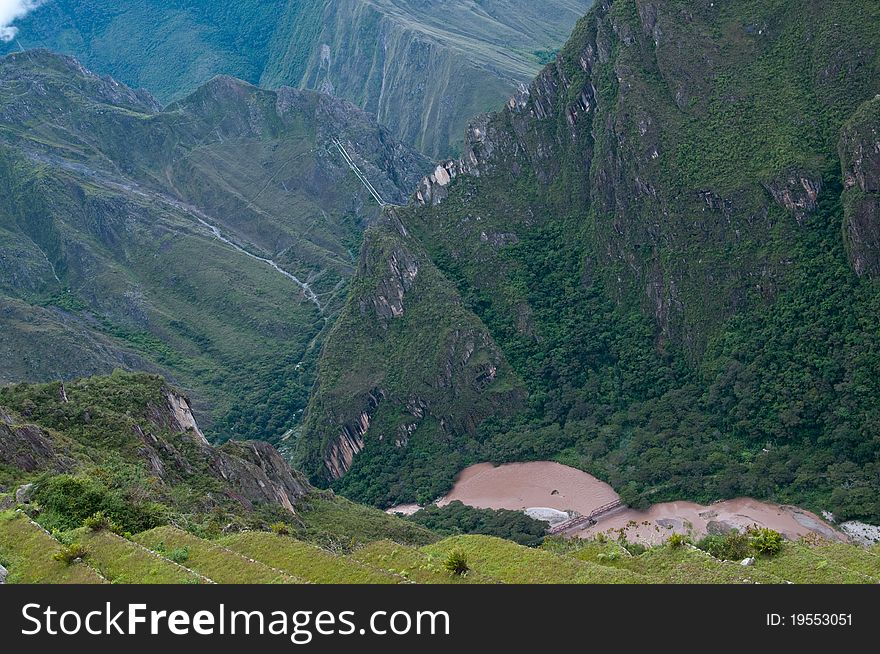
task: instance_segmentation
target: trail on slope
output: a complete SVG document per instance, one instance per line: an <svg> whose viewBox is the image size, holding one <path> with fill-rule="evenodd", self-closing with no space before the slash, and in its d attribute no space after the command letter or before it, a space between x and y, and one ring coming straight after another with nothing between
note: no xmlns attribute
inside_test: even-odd
<svg viewBox="0 0 880 654"><path fill-rule="evenodd" d="M389 206L353 160L339 140L334 138L333 142L343 157L346 163L355 174L379 205L381 207Z"/></svg>
<svg viewBox="0 0 880 654"><path fill-rule="evenodd" d="M192 216L218 240L242 254L268 266L287 278L300 288L305 298L316 306L321 314L324 315L324 308L319 298L307 282L301 280L295 275L285 270L274 260L254 254L224 235L211 217L196 207L155 191L145 189L132 180L125 183L112 179L99 171L82 164L75 163L31 152L32 157L44 163L61 167L97 180L102 183L120 190L165 204Z"/></svg>

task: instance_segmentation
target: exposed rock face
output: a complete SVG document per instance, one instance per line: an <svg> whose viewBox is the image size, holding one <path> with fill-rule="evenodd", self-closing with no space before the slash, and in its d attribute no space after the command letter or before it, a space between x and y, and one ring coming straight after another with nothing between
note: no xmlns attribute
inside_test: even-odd
<svg viewBox="0 0 880 654"><path fill-rule="evenodd" d="M817 208L817 200L822 187L821 179L802 172L792 171L771 183L767 184L767 188L777 202L793 214L798 223L802 225L804 220Z"/></svg>
<svg viewBox="0 0 880 654"><path fill-rule="evenodd" d="M397 247L380 261L374 260L372 252L366 252L359 267L362 273L377 266L387 265L387 270L380 277L375 292L359 301L361 316L376 318L386 327L393 319L402 317L405 311L404 299L414 284L419 273L419 263L404 247Z"/></svg>
<svg viewBox="0 0 880 654"><path fill-rule="evenodd" d="M310 491L311 487L303 476L292 469L272 445L259 441L229 441L218 449L210 445L199 428L191 412L188 400L175 391L169 390L165 395L168 404L164 412L159 412L162 417L161 423L169 425L172 432L178 432L193 440L197 448L199 461L208 461L208 468L231 487L226 493L249 509L260 503L279 504L294 513L296 502ZM150 433L144 434L140 428L135 429L148 445L141 452L157 476L164 479L170 474L169 465L173 467L175 473L191 474L194 462L189 461L174 445Z"/></svg>
<svg viewBox="0 0 880 654"><path fill-rule="evenodd" d="M19 487L15 493L15 500L17 504L26 504L30 503L34 485L32 483L28 483Z"/></svg>
<svg viewBox="0 0 880 654"><path fill-rule="evenodd" d="M172 428L177 431L184 432L192 432L201 444L207 445L209 443L199 428L197 424L188 399L172 391L168 393L167 398L172 418Z"/></svg>
<svg viewBox="0 0 880 654"><path fill-rule="evenodd" d="M868 275L875 276L880 275L880 96L865 103L842 130L839 149L844 181L844 201L845 217L844 234L853 268L859 276Z"/></svg>
<svg viewBox="0 0 880 654"><path fill-rule="evenodd" d="M348 426L344 427L342 433L336 440L332 442L325 456L325 464L329 478L335 480L340 478L350 469L355 455L361 452L365 448L364 435L369 427L369 416L365 413L361 413L361 420L357 424L356 431L353 435Z"/></svg>
<svg viewBox="0 0 880 654"><path fill-rule="evenodd" d="M73 464L72 459L64 453L64 449L57 450L56 445L51 436L46 432L38 427L31 425L12 426L0 423L0 463L27 472L50 469L60 472L70 470Z"/></svg>
<svg viewBox="0 0 880 654"><path fill-rule="evenodd" d="M77 382L69 383L67 393L44 394L45 402L57 402L57 407L68 404L68 393L77 403L64 424L91 423L91 415L99 413L107 425L118 424L118 433L107 434L119 448L123 459L145 467L162 493L196 477L249 510L258 504L277 504L294 513L298 501L313 490L304 476L293 469L271 444L258 441L231 441L218 448L208 443L194 418L187 399L160 379L152 377L142 381L138 391L143 394L143 413L129 408L136 405L122 379L116 380L121 396L127 396L132 403L115 422L109 418L116 410L112 392L83 405ZM70 435L56 425L50 430L36 424L23 424L11 411L0 410L4 418L0 423L0 464L27 473L46 471L75 474L84 467L90 469L105 459L101 446L95 452L91 438L79 441L74 430ZM17 490L16 502L27 502L31 484ZM52 414L53 406L40 406L32 418L40 422L42 415Z"/></svg>
<svg viewBox="0 0 880 654"><path fill-rule="evenodd" d="M220 448L210 452L214 457L211 465L217 473L230 483L238 494L237 499L246 505L254 503L278 503L294 513L296 502L312 490L308 482L300 473L294 472L276 449L267 443L258 441L240 442L230 441Z"/></svg>
<svg viewBox="0 0 880 654"><path fill-rule="evenodd" d="M525 396L521 381L512 377L510 367L480 321L466 309L452 286L442 276L407 228L396 209L385 211L382 222L366 234L351 298L326 346L320 364L321 374L306 416L304 432L296 455L297 465L318 480L329 481L341 478L363 452L384 441L407 454L414 439L427 438L428 431L449 444L470 433L490 415L505 415L524 406ZM466 415L456 408L459 403L469 406Z"/></svg>

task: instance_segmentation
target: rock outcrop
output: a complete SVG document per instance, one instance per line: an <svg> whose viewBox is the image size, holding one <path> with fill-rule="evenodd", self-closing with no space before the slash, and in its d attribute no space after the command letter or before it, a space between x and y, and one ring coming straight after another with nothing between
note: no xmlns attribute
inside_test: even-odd
<svg viewBox="0 0 880 654"><path fill-rule="evenodd" d="M842 130L839 147L844 183L844 206L845 214L844 235L853 268L857 275L880 276L880 95L864 104Z"/></svg>
<svg viewBox="0 0 880 654"><path fill-rule="evenodd" d="M415 456L413 443L425 439L447 448L469 435L489 416L509 414L523 408L526 396L522 385L479 319L466 309L452 285L444 279L406 226L398 209L387 209L381 223L367 232L350 301L330 336L319 365L319 379L304 421L305 436L301 439L294 462L317 481L334 481L346 474L358 458L375 451L379 444L391 444L403 457Z"/></svg>
<svg viewBox="0 0 880 654"><path fill-rule="evenodd" d="M276 505L295 513L297 502L314 490L303 474L294 471L273 445L260 441L230 441L219 447L211 445L200 430L186 397L157 377L117 374L110 378L99 378L37 387L32 396L38 400L23 399L15 411L0 409L0 464L20 474L53 473L77 474L101 467L107 459L107 448L112 448L125 466L139 467L151 480L149 484L162 499L173 496L177 487L196 481L204 491L205 507L216 506L216 497L227 497L248 512L258 505ZM25 502L30 491L30 484L17 491L16 502ZM128 493L141 497L144 489L126 489ZM22 407L29 414L19 419Z"/></svg>
<svg viewBox="0 0 880 654"><path fill-rule="evenodd" d="M51 470L62 472L72 469L74 462L67 452L67 447L63 444L58 444L52 436L44 430L36 426L27 424L17 425L0 424L0 463L25 472L34 472L40 470Z"/></svg>

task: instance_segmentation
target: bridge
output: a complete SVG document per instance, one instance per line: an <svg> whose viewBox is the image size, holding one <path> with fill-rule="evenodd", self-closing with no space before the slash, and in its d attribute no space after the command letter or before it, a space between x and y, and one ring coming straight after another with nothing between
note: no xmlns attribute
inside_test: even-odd
<svg viewBox="0 0 880 654"><path fill-rule="evenodd" d="M549 529L548 534L553 535L557 535L594 525L603 517L615 511L623 506L622 501L618 499L601 506L593 510L590 514L576 517L561 523Z"/></svg>

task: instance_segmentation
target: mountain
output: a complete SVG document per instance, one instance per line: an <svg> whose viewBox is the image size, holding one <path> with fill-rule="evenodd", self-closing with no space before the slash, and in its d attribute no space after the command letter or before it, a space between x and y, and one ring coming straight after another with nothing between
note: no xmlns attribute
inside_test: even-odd
<svg viewBox="0 0 880 654"><path fill-rule="evenodd" d="M146 88L163 102L181 99L214 76L228 74L268 88L288 86L330 91L357 104L403 140L432 157L449 156L461 143L461 135L470 117L502 103L521 83L527 83L567 37L575 23L591 4L590 0L550 0L538 3L521 0L472 0L453 2L442 0L300 0L224 3L199 1L119 0L57 0L43 4L18 23L18 40L5 46L7 53L22 48L41 47L73 55L90 68L111 75L132 86Z"/></svg>
<svg viewBox="0 0 880 654"><path fill-rule="evenodd" d="M436 497L448 487L456 470L466 462L554 459L588 471L611 483L631 507L680 498L704 501L747 494L832 511L836 516L880 520L880 413L880 288L878 284L878 94L880 90L880 12L876 3L603 0L582 19L555 61L501 110L471 123L462 157L440 165L417 188L417 206L392 209L368 232L348 303L326 344L295 459L313 480L377 505Z"/></svg>
<svg viewBox="0 0 880 654"><path fill-rule="evenodd" d="M335 584L658 583L878 583L877 549L837 542L772 540L775 533L765 529L766 541L736 531L704 538L694 547L680 534L650 548L620 539L538 539L531 548L495 536L461 534L461 530L486 533L479 524L534 523L540 536L542 523L515 512L476 511L459 505L431 511L426 518L456 535L445 538L417 524L312 488L300 473L292 471L273 447L263 442L229 442L218 448L209 445L195 420L188 399L159 376L118 372L114 375L40 385L20 384L0 388L0 583L98 584L103 583ZM753 555L752 566L741 566L741 558ZM449 561L457 562L458 573L449 572Z"/></svg>
<svg viewBox="0 0 880 654"><path fill-rule="evenodd" d="M0 58L0 343L0 382L47 381L107 373L116 368L144 370L168 375L192 394L195 411L209 436L275 439L297 425L307 399L322 338L344 301L363 230L380 213L373 191L389 202L402 202L430 164L350 103L314 92L285 88L267 92L230 77L218 77L164 110L152 96L86 70L75 59L30 50ZM369 192L357 175L371 179Z"/></svg>
<svg viewBox="0 0 880 654"><path fill-rule="evenodd" d="M119 533L137 533L171 524L208 538L243 529L259 529L278 521L300 536L323 544L365 542L386 538L405 543L424 544L437 540L430 531L370 508L356 505L312 487L301 473L292 470L276 449L264 441L230 441L217 448L209 444L197 423L188 399L159 376L116 371L110 376L39 385L18 384L0 389L0 512L18 504L48 530L62 532L82 527L85 521L100 511Z"/></svg>

